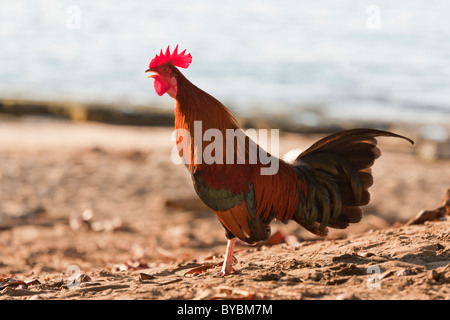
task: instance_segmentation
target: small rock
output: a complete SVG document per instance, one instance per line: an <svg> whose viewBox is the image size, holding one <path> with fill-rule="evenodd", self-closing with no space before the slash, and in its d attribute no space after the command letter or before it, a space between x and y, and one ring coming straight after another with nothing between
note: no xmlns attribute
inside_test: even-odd
<svg viewBox="0 0 450 320"><path fill-rule="evenodd" d="M92 279L88 275L84 273L80 273L77 277L76 280L77 282L82 283L88 282L92 282Z"/></svg>

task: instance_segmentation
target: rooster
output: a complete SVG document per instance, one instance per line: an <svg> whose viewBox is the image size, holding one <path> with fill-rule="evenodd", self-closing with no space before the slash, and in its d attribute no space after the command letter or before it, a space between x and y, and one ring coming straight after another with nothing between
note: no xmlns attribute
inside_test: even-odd
<svg viewBox="0 0 450 320"><path fill-rule="evenodd" d="M269 165L261 156L265 151L242 132L236 119L222 103L190 82L177 68L188 68L192 61L192 54L186 54L186 50L178 53L178 44L171 54L169 47L153 58L146 72L153 73L147 78L154 78L154 90L160 96L166 93L175 100L175 116L176 144L178 151L191 175L194 187L199 197L215 214L225 229L225 234L228 240L223 264L219 275L227 275L234 272L233 265L233 252L236 238L251 244L269 239L270 231L269 223L274 220L284 223L293 220L315 235L326 236L328 232L328 227L342 229L362 219L362 207L371 201L368 189L373 183L371 168L374 162L381 154L375 137L382 136L402 138L413 144L411 139L391 132L372 129L356 129L339 132L328 136L318 141L303 152L290 164L267 153L265 155L277 160L276 170L262 175L263 169L269 169ZM212 129L224 135L230 130L236 133L231 139L237 143L229 147L230 139L221 140L190 138L196 133L201 138ZM201 156L214 142L217 147L213 153L215 161L202 161ZM231 149L232 157L228 156ZM201 129L197 131L198 123Z"/></svg>

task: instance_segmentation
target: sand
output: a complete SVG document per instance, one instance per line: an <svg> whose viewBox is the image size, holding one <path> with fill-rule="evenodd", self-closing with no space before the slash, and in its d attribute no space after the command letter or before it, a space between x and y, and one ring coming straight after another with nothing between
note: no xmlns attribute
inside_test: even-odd
<svg viewBox="0 0 450 320"><path fill-rule="evenodd" d="M442 205L442 198L450 183L450 160L426 161L417 156L413 147L401 140L380 138L379 144L383 154L374 167L375 184L371 189L372 199L361 222L343 231L332 231L326 239L309 234L293 222L286 224L272 224L272 242L251 246L238 241L236 248L236 273L225 277L217 277L226 244L223 228L213 214L198 201L187 169L170 161L173 144L170 128L117 126L93 123L76 123L27 117L20 120L0 121L0 299L144 299L161 300L176 299L201 300L224 299L450 299L450 221L442 219L417 225L406 225L421 209L434 209ZM304 149L323 135L290 134L281 134L280 153L296 148Z"/></svg>

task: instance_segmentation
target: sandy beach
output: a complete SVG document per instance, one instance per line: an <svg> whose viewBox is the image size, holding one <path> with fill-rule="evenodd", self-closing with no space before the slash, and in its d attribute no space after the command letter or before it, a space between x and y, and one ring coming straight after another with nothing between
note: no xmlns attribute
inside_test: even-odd
<svg viewBox="0 0 450 320"><path fill-rule="evenodd" d="M0 123L0 299L331 299L450 299L450 222L442 218L417 225L405 225L422 210L432 210L441 206L445 192L450 186L450 159L428 161L418 156L415 148L400 139L379 138L382 155L373 168L375 182L371 190L372 200L364 209L365 214L361 222L345 230L332 230L326 239L315 237L293 222L286 224L273 224L271 242L252 246L238 242L236 250L236 273L226 277L216 277L226 245L224 230L214 215L197 199L189 174L183 166L174 164L170 157L174 144L171 140L172 129L167 127L137 127L26 117ZM280 138L280 155L294 148L305 149L324 134L281 133Z"/></svg>

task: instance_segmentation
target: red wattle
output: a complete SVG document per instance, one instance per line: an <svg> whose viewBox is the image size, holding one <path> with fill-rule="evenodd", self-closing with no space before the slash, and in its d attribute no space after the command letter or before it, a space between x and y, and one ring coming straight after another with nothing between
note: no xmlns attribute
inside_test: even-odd
<svg viewBox="0 0 450 320"><path fill-rule="evenodd" d="M155 78L154 85L155 90L158 95L161 96L169 89L169 86L164 83L164 82L157 78Z"/></svg>

